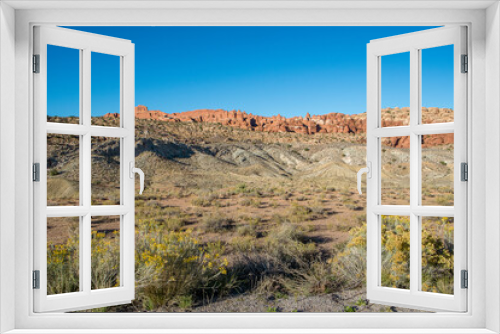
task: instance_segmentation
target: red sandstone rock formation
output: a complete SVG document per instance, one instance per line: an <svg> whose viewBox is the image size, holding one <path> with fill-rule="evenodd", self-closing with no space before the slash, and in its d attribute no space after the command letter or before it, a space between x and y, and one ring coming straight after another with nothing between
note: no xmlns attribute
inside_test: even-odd
<svg viewBox="0 0 500 334"><path fill-rule="evenodd" d="M170 114L155 110L150 110L145 106L140 105L135 108L135 117L139 119L149 119L173 122L196 122L219 123L226 126L230 126L251 131L276 132L292 132L311 135L318 133L333 133L358 134L366 132L366 113L349 115L340 113L332 113L321 115L311 115L307 113L305 117L298 117L286 118L280 115L270 117L258 116L237 110L228 111L220 109L215 110L205 109ZM380 124L384 127L409 125L409 108L382 109L382 119ZM422 108L422 118L425 123L448 122L453 121L453 113L452 109L428 108ZM423 136L422 141L423 147L453 143L453 134L435 135ZM409 148L409 137L394 137L384 143L392 147ZM103 118L118 118L120 114L114 113L107 113Z"/></svg>

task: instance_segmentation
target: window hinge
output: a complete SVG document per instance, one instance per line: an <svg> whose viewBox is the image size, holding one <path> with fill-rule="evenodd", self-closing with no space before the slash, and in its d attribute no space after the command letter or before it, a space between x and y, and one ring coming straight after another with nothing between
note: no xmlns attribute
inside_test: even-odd
<svg viewBox="0 0 500 334"><path fill-rule="evenodd" d="M461 73L468 73L468 55L462 54L461 57Z"/></svg>
<svg viewBox="0 0 500 334"><path fill-rule="evenodd" d="M33 286L32 284L33 289L40 289L40 271L38 270L34 270L33 273L33 278L32 276L33 282Z"/></svg>
<svg viewBox="0 0 500 334"><path fill-rule="evenodd" d="M468 287L468 271L466 270L462 270L461 273L461 288L463 289L467 289Z"/></svg>
<svg viewBox="0 0 500 334"><path fill-rule="evenodd" d="M33 57L33 73L40 73L40 55L38 54L34 54Z"/></svg>
<svg viewBox="0 0 500 334"><path fill-rule="evenodd" d="M39 182L40 180L40 163L34 163L33 166L33 172L32 170L33 176L33 181L35 182Z"/></svg>
<svg viewBox="0 0 500 334"><path fill-rule="evenodd" d="M461 181L468 181L468 164L466 163L461 163Z"/></svg>

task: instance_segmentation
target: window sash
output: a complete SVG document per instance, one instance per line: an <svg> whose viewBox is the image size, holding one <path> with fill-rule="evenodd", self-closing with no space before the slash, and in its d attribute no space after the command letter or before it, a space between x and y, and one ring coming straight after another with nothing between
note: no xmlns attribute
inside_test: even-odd
<svg viewBox="0 0 500 334"><path fill-rule="evenodd" d="M465 312L467 308L467 289L461 289L460 278L460 271L467 268L467 183L460 180L460 162L467 162L467 125L466 121L467 95L467 76L460 72L461 55L467 53L465 39L466 27L455 26L435 29L371 41L367 48L367 161L373 165L372 177L367 180L367 298L373 302L390 305L429 310L440 310ZM443 124L420 124L421 97L420 50L454 44L454 122ZM454 296L420 291L421 283L421 216L454 217ZM454 207L446 207L422 206L419 201L421 196L421 155L420 134L454 133ZM410 217L410 290L390 288L381 286L381 215L406 215ZM398 127L381 127L381 56L410 51L410 125ZM381 148L380 137L410 136L410 205L401 206L389 205L381 205Z"/></svg>
<svg viewBox="0 0 500 334"><path fill-rule="evenodd" d="M35 312L69 311L128 303L134 298L135 288L134 257L135 224L134 209L134 182L129 176L130 162L134 162L135 150L134 87L134 45L129 41L65 29L40 26L35 28L34 45L34 54L40 54L40 72L34 75L34 161L40 163L40 182L34 183L34 270L40 270L40 288L33 290ZM53 45L80 50L80 124L47 123L47 45ZM47 295L47 217L80 217L79 239L79 287L80 291L53 295ZM47 207L47 134L62 134L79 136L80 159L79 194L80 206ZM114 214L120 215L120 287L91 290L91 216L105 216ZM120 57L120 127L116 128L95 126L91 125L91 52L105 53ZM91 139L95 136L120 138L120 205L104 206L91 206Z"/></svg>

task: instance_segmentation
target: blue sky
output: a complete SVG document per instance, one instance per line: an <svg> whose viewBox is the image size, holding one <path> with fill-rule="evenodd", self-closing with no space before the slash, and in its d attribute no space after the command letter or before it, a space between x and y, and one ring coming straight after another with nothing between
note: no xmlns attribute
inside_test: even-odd
<svg viewBox="0 0 500 334"><path fill-rule="evenodd" d="M136 105L142 104L152 109L171 113L199 109L239 109L258 115L269 116L280 114L285 117L336 112L352 114L366 112L366 44L371 40L425 29L429 27L70 27L78 30L127 39L135 43L136 57ZM70 116L78 106L78 52L50 46L48 58L48 115ZM453 46L424 50L422 62L423 106L453 107L453 75L451 59ZM92 54L92 115L97 116L110 112L119 112L119 61L115 56ZM409 106L409 55L385 56L382 61L382 107Z"/></svg>

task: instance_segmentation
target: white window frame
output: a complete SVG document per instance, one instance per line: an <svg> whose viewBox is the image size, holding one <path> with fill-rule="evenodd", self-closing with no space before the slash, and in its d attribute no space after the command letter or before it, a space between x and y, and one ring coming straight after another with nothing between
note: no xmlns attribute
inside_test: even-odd
<svg viewBox="0 0 500 334"><path fill-rule="evenodd" d="M122 332L132 333L141 332L140 328L161 332L250 332L284 332L415 333L417 328L423 333L491 333L500 331L499 311L500 269L499 255L500 233L498 222L500 218L500 174L498 168L500 161L500 138L498 134L500 101L500 15L497 2L445 1L424 2L398 1L397 9L391 9L395 4L382 1L360 2L283 2L222 4L214 1L181 5L175 2L134 4L137 9L115 9L120 6L128 6L129 2L80 2L73 6L88 9L58 8L72 5L45 1L31 2L8 1L0 4L0 85L2 121L0 125L0 205L1 211L0 286L1 300L0 307L1 331L15 329L14 333L59 332L70 333L83 328L89 333ZM32 148L32 110L30 61L32 38L32 27L36 24L80 25L425 25L466 24L469 28L469 53L470 58L468 131L471 135L468 144L470 159L469 214L471 242L468 246L470 279L468 293L469 307L467 313L400 314L185 314L34 314L32 305L30 244L32 246L32 185L30 180ZM14 146L9 137L8 125L15 128ZM9 5L27 8L38 5L38 9L13 10ZM5 185L15 187L15 201L7 199L13 193ZM15 97L9 96L12 82L16 84ZM14 107L16 112L8 114L3 111ZM171 8L146 9L147 6ZM15 170L15 177L5 174ZM15 225L9 222L9 218L15 218ZM14 203L15 212L8 209ZM115 10L102 10L107 6Z"/></svg>

